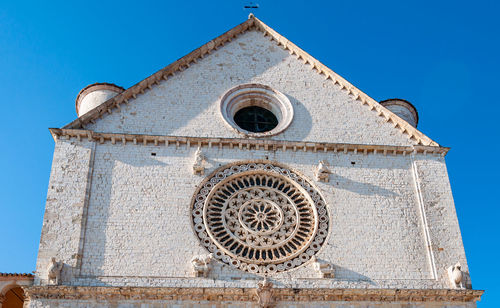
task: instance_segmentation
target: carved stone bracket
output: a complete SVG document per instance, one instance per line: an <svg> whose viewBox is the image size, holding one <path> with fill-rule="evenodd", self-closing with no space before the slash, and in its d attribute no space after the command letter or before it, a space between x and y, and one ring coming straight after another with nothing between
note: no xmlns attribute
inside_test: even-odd
<svg viewBox="0 0 500 308"><path fill-rule="evenodd" d="M330 263L317 259L314 255L311 259L313 262L313 267L315 271L319 274L320 278L334 278L335 276L335 267Z"/></svg>
<svg viewBox="0 0 500 308"><path fill-rule="evenodd" d="M447 271L449 279L450 284L453 289L472 289L472 286L470 282L470 278L469 274L461 269L461 264L458 262L453 266L448 267Z"/></svg>
<svg viewBox="0 0 500 308"><path fill-rule="evenodd" d="M196 256L192 258L191 263L192 264L194 277L207 277L209 272L211 268L211 264L210 264L213 258L213 254L210 254L206 255L202 255Z"/></svg>
<svg viewBox="0 0 500 308"><path fill-rule="evenodd" d="M324 161L320 161L315 171L315 177L317 181L325 182L329 182L329 176L331 173L331 172Z"/></svg>
<svg viewBox="0 0 500 308"><path fill-rule="evenodd" d="M204 163L205 165L205 157L203 153L202 152L200 147L199 146L197 150L195 153L194 162L192 167L193 171L193 174L198 175L204 175L205 168Z"/></svg>
<svg viewBox="0 0 500 308"><path fill-rule="evenodd" d="M55 257L52 257L47 270L47 283L50 285L59 285L61 282L61 271L63 266L63 262L57 262Z"/></svg>
<svg viewBox="0 0 500 308"><path fill-rule="evenodd" d="M258 300L258 305L263 308L268 308L272 307L273 301L273 284L265 279L262 282L258 283L258 287L256 290L256 292Z"/></svg>

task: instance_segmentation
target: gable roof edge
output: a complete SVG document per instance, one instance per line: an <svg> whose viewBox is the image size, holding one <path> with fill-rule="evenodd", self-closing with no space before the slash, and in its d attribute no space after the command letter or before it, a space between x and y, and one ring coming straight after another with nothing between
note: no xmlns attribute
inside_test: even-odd
<svg viewBox="0 0 500 308"><path fill-rule="evenodd" d="M369 96L332 70L296 45L281 35L261 21L255 17L256 25L263 33L270 35L273 40L276 40L277 44L286 50L288 50L291 55L295 55L300 60L307 64L311 65L311 69L316 70L320 75L324 75L326 79L330 79L334 84L338 84L341 88L346 90L349 95L353 95L356 101L360 101L363 105L367 105L371 110L376 112L388 122L392 122L394 127L399 129L403 134L407 134L409 139L416 139L418 144L433 146L439 146L439 144L428 137L417 129Z"/></svg>
<svg viewBox="0 0 500 308"><path fill-rule="evenodd" d="M196 63L198 59L200 59L221 47L249 29L254 25L254 19L251 18L210 41L186 55L182 57L153 74L127 89L122 93L117 95L98 106L61 128L68 129L82 128L85 123L92 122L102 116L107 112L111 114L114 109L120 109L120 104L124 103L128 104L131 99L135 99L139 95L152 88L153 85L158 84L163 80L167 80L177 72L189 68L192 63Z"/></svg>
<svg viewBox="0 0 500 308"><path fill-rule="evenodd" d="M414 139L417 144L432 146L439 146L439 144L431 139L414 127L369 96L296 45L281 35L251 14L249 19L177 60L169 65L136 84L120 94L112 98L63 127L63 129L82 128L85 123L92 122L107 112L111 114L114 109L120 109L120 103L127 103L149 89L154 85L173 76L176 72L185 70L193 63L221 47L249 29L254 28L264 33L265 36L269 35L271 40L275 40L277 44L291 54L296 56L298 60L302 60L306 64L311 65L311 69L315 70L321 75L338 85L356 100L367 106L379 116L384 118L386 122L392 122L394 128L398 128L401 133L408 135L408 139Z"/></svg>

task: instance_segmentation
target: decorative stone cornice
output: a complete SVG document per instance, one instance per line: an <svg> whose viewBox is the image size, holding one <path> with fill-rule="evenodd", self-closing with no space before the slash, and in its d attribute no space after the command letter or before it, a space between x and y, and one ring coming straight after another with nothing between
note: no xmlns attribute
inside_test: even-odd
<svg viewBox="0 0 500 308"><path fill-rule="evenodd" d="M101 133L80 129L69 129L49 128L50 132L55 140L59 138L76 138L77 140L86 139L92 141L101 143L122 144L132 143L145 145L187 147L203 147L236 148L249 150L292 151L319 152L319 151L336 153L339 152L359 154L407 155L412 154L431 154L445 156L450 148L437 146L424 146L420 145L408 146L375 145L359 144L333 143L298 141L266 140L260 139L224 138L173 136L146 135L140 134L125 134Z"/></svg>
<svg viewBox="0 0 500 308"><path fill-rule="evenodd" d="M33 279L34 275L29 273L0 273L0 280L3 279L7 279L18 278L28 280Z"/></svg>
<svg viewBox="0 0 500 308"><path fill-rule="evenodd" d="M90 300L135 300L139 301L150 300L180 300L203 301L226 301L257 302L258 298L254 288L195 288L143 287L106 287L74 286L33 286L24 288L29 300L38 299ZM325 289L321 288L309 289L283 288L273 288L272 298L274 302L335 301L366 301L389 302L470 302L480 300L483 290L451 289Z"/></svg>
<svg viewBox="0 0 500 308"><path fill-rule="evenodd" d="M65 126L62 128L83 128L85 124L92 122L107 113L111 113L116 109L120 109L120 104L126 103L147 91L164 80L171 78L175 73L185 70L202 58L226 44L247 31L253 29L263 32L264 36L268 36L271 41L275 41L277 45L288 51L290 54L295 56L305 64L310 65L312 69L323 75L325 79L330 80L344 90L356 100L365 105L379 116L384 118L386 122L391 124L402 133L407 135L409 139L414 141L418 145L438 146L440 145L431 139L357 88L323 64L252 15L250 15L248 20L244 22L195 50L131 87L124 92L114 97Z"/></svg>

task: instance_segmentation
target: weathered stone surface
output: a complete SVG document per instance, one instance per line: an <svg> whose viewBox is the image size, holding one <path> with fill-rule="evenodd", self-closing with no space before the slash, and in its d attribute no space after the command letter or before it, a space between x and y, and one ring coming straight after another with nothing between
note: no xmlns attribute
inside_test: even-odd
<svg viewBox="0 0 500 308"><path fill-rule="evenodd" d="M317 280L309 264L291 272L277 276L284 283L296 286L356 286L377 285L387 287L448 287L444 269L458 260L467 268L461 240L453 235L459 235L450 189L440 189L438 181L447 181L443 157L432 155L399 155L336 153L251 150L204 148L204 153L210 158L207 164L207 173L211 173L216 167L230 162L259 159L277 160L313 180L315 163L321 160L328 161L331 171L330 182L316 182L327 203L331 228L328 242L317 257L336 265L336 280ZM188 261L192 256L208 253L199 243L191 227L190 209L191 199L202 178L192 174L192 158L197 148L143 145L80 142L73 140L58 140L55 157L70 157L75 150L95 147L93 166L84 235L82 239L82 265L77 268L79 276L73 280L66 279L66 284L101 284L143 286L148 285L165 286L175 281L178 285L186 286L186 281L175 277L190 277L192 270ZM253 282L255 277L215 263L211 278L222 277L230 281L214 283L246 286L246 280ZM75 175L74 167L82 168L78 173L85 178L89 172L90 156L88 152L80 163L64 170L56 160L59 171L52 176L51 183L63 183ZM434 205L426 213L430 239L442 249L427 250L420 196L424 205ZM72 216L44 227L44 234L61 232L60 223L73 225ZM71 251L59 258L70 265L81 244L75 243ZM435 179L424 179L434 185L421 185L417 191L415 173L425 178L430 173ZM67 206L64 200L75 198L78 190L74 190L59 201L60 206ZM52 251L58 251L58 244L69 249L68 244L51 241ZM209 282L201 279L188 282L202 287ZM52 255L41 254L38 262L47 262ZM79 189L82 199L85 194L85 185ZM440 279L434 281L434 270ZM307 280L291 282L290 278ZM435 226L449 226L446 230Z"/></svg>
<svg viewBox="0 0 500 308"><path fill-rule="evenodd" d="M62 269L61 278L62 282L71 281L75 272L76 267L80 265L83 234L86 217L86 207L88 200L92 170L94 142L65 140L61 139L56 142L48 191L43 225L38 254L37 266L35 279L36 283L41 283L41 279L46 280L49 261L54 257L65 264Z"/></svg>
<svg viewBox="0 0 500 308"><path fill-rule="evenodd" d="M383 110L355 97L351 90L319 73L315 63L304 64L301 60L254 29L221 46L216 39L197 63L177 63L185 69L148 85L142 84L127 102L107 110L93 109L74 123L79 129L51 129L56 142L34 286L27 289L31 307L160 307L183 306L253 307L259 303L263 307L473 307L483 291L464 289L449 290L448 267L459 262L467 276L468 270L444 159L447 149L436 146L431 140ZM204 234L194 230L197 223L193 205L199 196L207 199L211 190L195 196L206 184L217 185L219 175L211 174L223 166L252 163L271 163L290 172L278 174L284 184L280 189L266 189L268 193L287 193L290 173L307 185L297 185L310 206L296 216L314 226L323 218L328 227L320 227L327 235L319 236L315 233L297 240L293 245L318 245L310 251L293 247L288 252L312 253L290 270L277 273L268 271L265 285L262 275L240 270L215 250L215 244L228 240L224 236L203 246ZM255 135L242 135L227 125L220 112L218 101L227 90L242 83L258 83L270 86L287 96L293 107L293 121L282 133L254 140ZM49 286L46 278L51 257L64 264L58 286ZM269 223L279 231L286 216L279 207L280 219ZM267 235L260 227L248 226L247 231ZM214 219L213 233L218 232L218 221ZM259 254L257 262L270 262ZM269 249L265 258L271 258L273 251ZM297 225L289 215L291 228ZM416 144L426 138L425 146ZM239 200L241 208L249 203ZM280 37L280 44L289 44Z"/></svg>
<svg viewBox="0 0 500 308"><path fill-rule="evenodd" d="M60 307L98 307L111 303L116 307L214 307L256 307L257 293L255 289L209 288L136 288L98 287L25 287L30 303L30 307L43 307L56 305ZM272 292L266 303L274 307L402 307L475 307L473 301L481 297L482 291L472 290L397 290L375 289L370 290L362 289L295 289L273 288L271 283Z"/></svg>
<svg viewBox="0 0 500 308"><path fill-rule="evenodd" d="M292 55L258 31L248 31L181 72L164 81L122 106L120 111L105 115L94 124L87 124L86 128L100 132L132 133L139 134L220 137L237 137L241 136L224 121L220 111L219 100L226 91L240 84L247 83L259 83L271 86L287 96L294 108L294 117L289 127L283 133L269 138L277 140L298 140L368 144L410 145L415 143L382 117L376 116L376 110L372 111L339 86L334 84Z"/></svg>

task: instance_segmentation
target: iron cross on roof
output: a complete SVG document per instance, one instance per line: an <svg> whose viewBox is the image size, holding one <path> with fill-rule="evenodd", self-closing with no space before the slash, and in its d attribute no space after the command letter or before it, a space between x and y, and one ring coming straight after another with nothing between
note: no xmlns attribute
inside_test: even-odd
<svg viewBox="0 0 500 308"><path fill-rule="evenodd" d="M257 9L259 8L259 4L253 3L254 2L250 2L246 5L244 5L244 9Z"/></svg>

